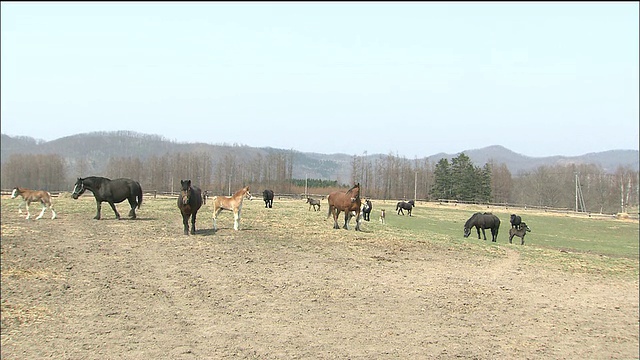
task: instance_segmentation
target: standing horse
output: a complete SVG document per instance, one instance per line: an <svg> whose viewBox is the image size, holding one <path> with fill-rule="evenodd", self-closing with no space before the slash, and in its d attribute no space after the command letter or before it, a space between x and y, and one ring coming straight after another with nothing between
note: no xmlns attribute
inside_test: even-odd
<svg viewBox="0 0 640 360"><path fill-rule="evenodd" d="M116 219L120 219L120 215L116 208L115 204L123 201L127 199L131 207L129 215L132 219L136 219L135 207L140 208L142 201L142 190L140 184L136 181L126 178L120 178L112 180L104 177L91 176L86 178L77 178L72 195L73 199L78 199L86 190L90 190L94 195L97 206L97 213L94 219L100 219L101 215L101 203L107 201L115 213Z"/></svg>
<svg viewBox="0 0 640 360"><path fill-rule="evenodd" d="M397 203L396 210L399 216L400 215L404 215L403 209L407 211L409 216L411 216L412 208L416 206L414 200L410 200L407 202L401 201Z"/></svg>
<svg viewBox="0 0 640 360"><path fill-rule="evenodd" d="M267 189L263 191L263 197L265 204L265 208L272 208L273 202L274 194L273 190L272 190Z"/></svg>
<svg viewBox="0 0 640 360"><path fill-rule="evenodd" d="M314 211L320 211L321 204L320 200L315 199L308 197L306 203L309 203L309 207L308 211L310 211L312 206L313 206Z"/></svg>
<svg viewBox="0 0 640 360"><path fill-rule="evenodd" d="M360 232L360 213L361 209L360 188L360 184L358 183L344 193L338 190L329 194L328 199L329 208L327 218L332 215L334 220L334 229L340 229L337 219L341 211L345 211L345 220L343 228L348 230L348 224L350 220L352 211L355 212L356 220L356 225L355 230Z"/></svg>
<svg viewBox="0 0 640 360"><path fill-rule="evenodd" d="M18 210L19 214L23 214L22 213L21 207L24 203L26 208L27 212L26 220L30 218L29 206L32 202L40 202L42 205L42 210L38 217L34 220L38 220L42 218L45 212L47 207L51 210L52 214L51 220L56 218L56 214L52 204L51 195L49 192L42 190L32 190L25 188L15 187L12 192L11 198L13 199L17 197L17 196L21 196L23 200L18 206Z"/></svg>
<svg viewBox="0 0 640 360"><path fill-rule="evenodd" d="M370 214L372 210L372 204L370 200L368 199L366 199L362 207L362 209L363 219L366 221L370 221Z"/></svg>
<svg viewBox="0 0 640 360"><path fill-rule="evenodd" d="M217 231L217 217L222 210L232 211L234 215L234 230L238 231L241 214L242 204L244 197L251 201L252 196L249 190L249 186L246 186L239 190L231 196L214 196L212 199L214 205L213 222L213 226L214 232Z"/></svg>
<svg viewBox="0 0 640 360"><path fill-rule="evenodd" d="M196 230L196 216L199 209L202 205L203 201L200 188L191 185L191 180L181 180L181 191L177 201L177 205L181 212L183 220L184 230L184 235L189 235L189 226L188 224L190 216L191 218L191 234L195 234Z"/></svg>
<svg viewBox="0 0 640 360"><path fill-rule="evenodd" d="M493 242L496 242L499 228L500 224L500 219L496 216L490 213L479 213L479 212L472 215L466 222L464 226L464 236L465 238L469 236L472 228L475 226L478 234L478 239L480 239L480 231L482 228L482 233L484 237L484 240L486 240L485 229L491 229L492 239Z"/></svg>
<svg viewBox="0 0 640 360"><path fill-rule="evenodd" d="M524 245L524 238L526 234L526 232L530 232L531 230L527 225L525 222L521 222L519 229L517 229L513 227L509 230L509 243L511 244L514 236L517 236L521 238L521 245Z"/></svg>

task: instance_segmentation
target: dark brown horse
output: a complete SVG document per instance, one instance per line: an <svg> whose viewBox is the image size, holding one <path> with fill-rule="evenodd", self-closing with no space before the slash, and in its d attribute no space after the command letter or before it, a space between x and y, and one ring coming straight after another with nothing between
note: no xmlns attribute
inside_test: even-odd
<svg viewBox="0 0 640 360"><path fill-rule="evenodd" d="M191 180L181 180L181 189L179 197L177 201L177 205L180 210L182 215L185 235L189 235L189 219L191 216L191 234L195 234L196 230L196 216L198 211L202 204L202 200L201 189L191 185Z"/></svg>
<svg viewBox="0 0 640 360"><path fill-rule="evenodd" d="M464 226L464 236L465 238L469 236L473 227L477 227L476 228L479 240L480 238L480 231L481 229L485 241L486 239L485 229L491 229L492 241L496 242L498 234L500 223L500 219L496 216L490 213L481 213L479 212L472 215L466 222Z"/></svg>
<svg viewBox="0 0 640 360"><path fill-rule="evenodd" d="M131 179L125 178L120 178L112 180L104 177L91 176L86 178L77 178L72 195L73 199L77 199L87 190L92 192L96 200L97 212L94 218L98 220L101 218L101 202L107 202L115 213L116 219L120 219L120 214L114 204L122 202L126 199L129 203L131 208L129 215L131 219L136 219L137 216L135 212L136 208L140 209L143 194L140 183Z"/></svg>
<svg viewBox="0 0 640 360"><path fill-rule="evenodd" d="M356 220L356 225L355 230L360 232L360 216L361 210L360 187L359 182L346 192L336 191L329 194L328 199L329 208L327 218L332 215L334 220L334 229L340 229L337 219L341 211L344 211L345 215L345 222L343 228L348 230L348 224L351 217L351 211L355 212Z"/></svg>

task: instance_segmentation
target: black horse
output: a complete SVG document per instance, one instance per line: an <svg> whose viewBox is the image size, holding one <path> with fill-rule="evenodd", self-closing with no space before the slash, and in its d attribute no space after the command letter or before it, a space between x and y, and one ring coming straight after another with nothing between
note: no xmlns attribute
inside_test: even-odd
<svg viewBox="0 0 640 360"><path fill-rule="evenodd" d="M407 211L409 216L411 216L412 208L416 206L414 200L410 200L407 202L403 202L405 201L398 202L396 208L398 216L399 215L404 215L403 209Z"/></svg>
<svg viewBox="0 0 640 360"><path fill-rule="evenodd" d="M521 222L521 217L515 214L511 214L510 219L511 226L517 230L519 230L522 220Z"/></svg>
<svg viewBox="0 0 640 360"><path fill-rule="evenodd" d="M274 194L273 190L272 190L267 189L263 191L263 197L265 204L265 208L272 208L273 202Z"/></svg>
<svg viewBox="0 0 640 360"><path fill-rule="evenodd" d="M370 214L372 210L372 204L370 200L368 199L366 199L363 205L362 210L363 217L365 221L370 221Z"/></svg>
<svg viewBox="0 0 640 360"><path fill-rule="evenodd" d="M100 219L101 215L101 203L107 201L115 213L116 219L120 219L120 215L116 208L115 204L123 201L127 199L131 207L129 215L132 219L136 219L135 207L140 208L142 201L142 192L141 185L136 181L126 178L120 178L112 180L104 177L91 176L86 178L78 178L75 184L72 196L75 200L87 190L90 190L94 195L97 205L97 213L94 219Z"/></svg>
<svg viewBox="0 0 640 360"><path fill-rule="evenodd" d="M197 187L191 185L191 180L181 180L181 190L180 195L177 201L178 208L180 209L182 215L185 235L189 235L189 217L191 217L191 234L195 234L196 230L196 215L203 202L201 190Z"/></svg>
<svg viewBox="0 0 640 360"><path fill-rule="evenodd" d="M496 216L490 213L479 213L479 212L472 215L466 222L464 226L464 236L465 238L469 236L473 227L477 227L476 228L478 235L478 239L480 239L480 231L482 228L482 233L484 237L484 240L486 240L485 229L491 229L492 239L493 242L496 242L499 228L500 224L500 219Z"/></svg>

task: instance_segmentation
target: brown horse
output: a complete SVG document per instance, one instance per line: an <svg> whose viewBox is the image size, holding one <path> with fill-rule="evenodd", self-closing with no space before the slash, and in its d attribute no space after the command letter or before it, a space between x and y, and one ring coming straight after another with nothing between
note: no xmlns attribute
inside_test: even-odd
<svg viewBox="0 0 640 360"><path fill-rule="evenodd" d="M361 209L360 188L359 182L346 192L335 191L329 194L328 201L329 206L327 219L333 214L334 224L334 229L340 229L337 219L341 211L345 211L345 222L343 228L348 230L348 226L351 216L351 212L355 212L356 220L356 225L355 230L360 232L360 215Z"/></svg>
<svg viewBox="0 0 640 360"><path fill-rule="evenodd" d="M184 235L189 235L189 218L191 218L191 234L196 234L196 219L197 213L203 202L201 193L201 189L191 184L191 180L181 180L181 190L180 195L177 201L177 205L181 212L183 219L184 231Z"/></svg>
<svg viewBox="0 0 640 360"><path fill-rule="evenodd" d="M245 186L245 187L239 190L232 196L214 196L212 199L214 205L213 222L213 226L214 232L217 231L217 225L216 223L217 217L222 210L228 210L233 212L234 216L234 230L238 230L241 213L242 203L244 198L251 200L252 196L249 190L249 186Z"/></svg>
<svg viewBox="0 0 640 360"><path fill-rule="evenodd" d="M51 199L52 198L50 193L46 191L42 190L32 190L25 188L15 187L12 192L11 198L13 199L18 196L22 196L23 201L18 205L18 210L19 214L22 214L21 205L25 204L27 212L26 220L30 218L29 206L31 202L40 202L42 205L42 210L36 220L41 219L47 207L51 210L52 214L51 220L56 218L56 214L53 207Z"/></svg>

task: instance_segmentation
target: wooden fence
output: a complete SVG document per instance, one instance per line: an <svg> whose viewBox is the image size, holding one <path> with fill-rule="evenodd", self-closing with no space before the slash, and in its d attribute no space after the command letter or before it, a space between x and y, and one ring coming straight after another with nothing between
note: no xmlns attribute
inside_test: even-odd
<svg viewBox="0 0 640 360"><path fill-rule="evenodd" d="M428 202L454 206L459 205L474 205L482 207L492 208L513 209L514 212L519 211L533 210L537 211L553 213L572 214L581 214L585 216L606 218L615 217L617 214L610 214L582 212L576 212L575 210L567 208L556 208L545 206L541 206L522 204L496 203L483 203L467 201L462 201L451 199L439 199L435 201L431 201L426 199L414 199L418 202ZM305 199L310 196L315 199L326 200L327 194L306 194L274 194L279 199ZM143 198L156 198L160 197L167 198L177 198L179 192L174 192L156 191L143 191ZM636 220L640 218L640 213L628 213L629 218ZM2 189L0 193L3 196L10 196L13 190ZM63 193L69 193L62 191L50 191L52 197L57 197ZM254 195L254 199L262 199L262 194ZM208 192L208 198L219 194L212 194L212 192ZM392 199L390 200L382 200L394 202L399 200Z"/></svg>

